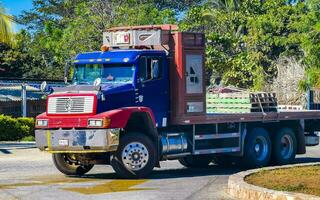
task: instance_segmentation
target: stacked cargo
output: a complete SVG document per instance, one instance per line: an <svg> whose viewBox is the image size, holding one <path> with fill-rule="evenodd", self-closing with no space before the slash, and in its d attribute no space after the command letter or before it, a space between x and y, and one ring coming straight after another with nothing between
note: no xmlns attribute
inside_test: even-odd
<svg viewBox="0 0 320 200"><path fill-rule="evenodd" d="M208 92L206 101L207 109L207 113L240 113L263 112L277 112L277 99L275 93L258 92L236 91L238 92L220 93Z"/></svg>

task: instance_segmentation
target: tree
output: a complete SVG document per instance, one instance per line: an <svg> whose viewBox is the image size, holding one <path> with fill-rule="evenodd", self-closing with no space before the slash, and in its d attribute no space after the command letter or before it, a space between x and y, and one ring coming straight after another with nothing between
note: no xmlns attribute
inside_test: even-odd
<svg viewBox="0 0 320 200"><path fill-rule="evenodd" d="M39 60L43 67L33 67L37 70L32 69L27 75L29 77L37 76L38 77L46 76L49 78L62 79L63 69L66 61L74 58L75 55L81 52L94 51L99 50L102 43L102 32L113 26L124 25L138 25L153 24L176 23L178 12L182 12L187 7L181 1L177 1L170 5L169 1L158 1L148 0L144 1L132 0L127 1L109 0L48 0L34 0L34 8L29 11L25 11L22 15L18 17L18 21L28 27L32 32L29 47L35 58ZM47 74L47 71L54 71L54 74L51 73Z"/></svg>
<svg viewBox="0 0 320 200"><path fill-rule="evenodd" d="M283 57L291 57L297 60L307 67L309 71L314 68L320 71L320 58L319 54L320 50L320 31L320 16L319 12L320 4L320 0L296 1L288 3L288 0L275 0L271 1L253 0L244 0L240 1L232 0L212 0L200 7L191 8L180 25L183 30L204 31L207 39L206 62L208 69L221 76L224 84L231 85L256 90L262 90L265 85L272 83L277 75L276 61ZM313 77L318 73L313 72Z"/></svg>
<svg viewBox="0 0 320 200"><path fill-rule="evenodd" d="M0 43L12 44L13 42L13 38L12 25L13 17L10 16L6 14L5 10L1 4L1 1L0 3Z"/></svg>

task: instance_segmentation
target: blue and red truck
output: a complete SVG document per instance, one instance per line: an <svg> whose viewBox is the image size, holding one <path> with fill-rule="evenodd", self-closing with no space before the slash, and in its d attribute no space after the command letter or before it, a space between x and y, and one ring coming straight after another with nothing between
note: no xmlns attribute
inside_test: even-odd
<svg viewBox="0 0 320 200"><path fill-rule="evenodd" d="M176 25L152 25L142 26L119 27L108 29L103 35L103 44L101 51L78 54L73 61L71 84L61 88L55 88L47 97L47 111L36 117L36 144L39 149L52 153L54 163L57 169L67 175L84 175L96 164L111 165L119 177L127 178L144 178L156 167L160 167L160 161L178 159L185 167L205 167L212 161L221 165L227 165L237 163L250 168L262 167L272 163L281 165L292 162L297 154L305 154L307 145L318 145L318 136L313 133L320 129L320 111L306 111L232 113L206 114L205 57L205 38L203 33L179 32Z"/></svg>

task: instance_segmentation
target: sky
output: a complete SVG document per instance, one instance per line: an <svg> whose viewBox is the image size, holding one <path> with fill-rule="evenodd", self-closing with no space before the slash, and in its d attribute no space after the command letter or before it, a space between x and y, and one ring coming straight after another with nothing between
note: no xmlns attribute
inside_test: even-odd
<svg viewBox="0 0 320 200"><path fill-rule="evenodd" d="M23 10L29 10L33 7L32 2L32 0L0 0L0 1L4 7L7 13L11 15L17 15L21 14ZM14 31L16 32L20 30L23 26L16 24L14 26Z"/></svg>

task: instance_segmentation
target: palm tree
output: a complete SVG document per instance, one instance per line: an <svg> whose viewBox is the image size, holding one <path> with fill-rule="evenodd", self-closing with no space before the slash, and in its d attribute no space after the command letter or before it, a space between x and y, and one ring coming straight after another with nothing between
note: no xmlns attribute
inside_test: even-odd
<svg viewBox="0 0 320 200"><path fill-rule="evenodd" d="M207 20L212 20L214 17L214 11L218 10L222 10L226 12L230 12L238 10L241 2L239 1L241 0L208 0L208 5L210 5L210 9L209 9L203 13L203 18Z"/></svg>
<svg viewBox="0 0 320 200"><path fill-rule="evenodd" d="M208 0L208 4L210 8L205 11L202 15L203 20L210 21L214 21L217 13L215 12L219 11L223 11L229 13L236 11L238 11L241 6L241 0ZM240 26L238 26L234 32L235 37L239 37L243 28L241 24ZM260 0L262 1L264 0Z"/></svg>
<svg viewBox="0 0 320 200"><path fill-rule="evenodd" d="M1 4L1 1L0 3L0 43L5 43L10 45L13 44L13 39L14 33L13 35L12 27L13 17L5 13L5 10Z"/></svg>
<svg viewBox="0 0 320 200"><path fill-rule="evenodd" d="M215 9L221 9L226 11L229 12L233 10L238 10L239 6L239 5L241 1L237 0L209 0L208 3L212 5L210 6Z"/></svg>

